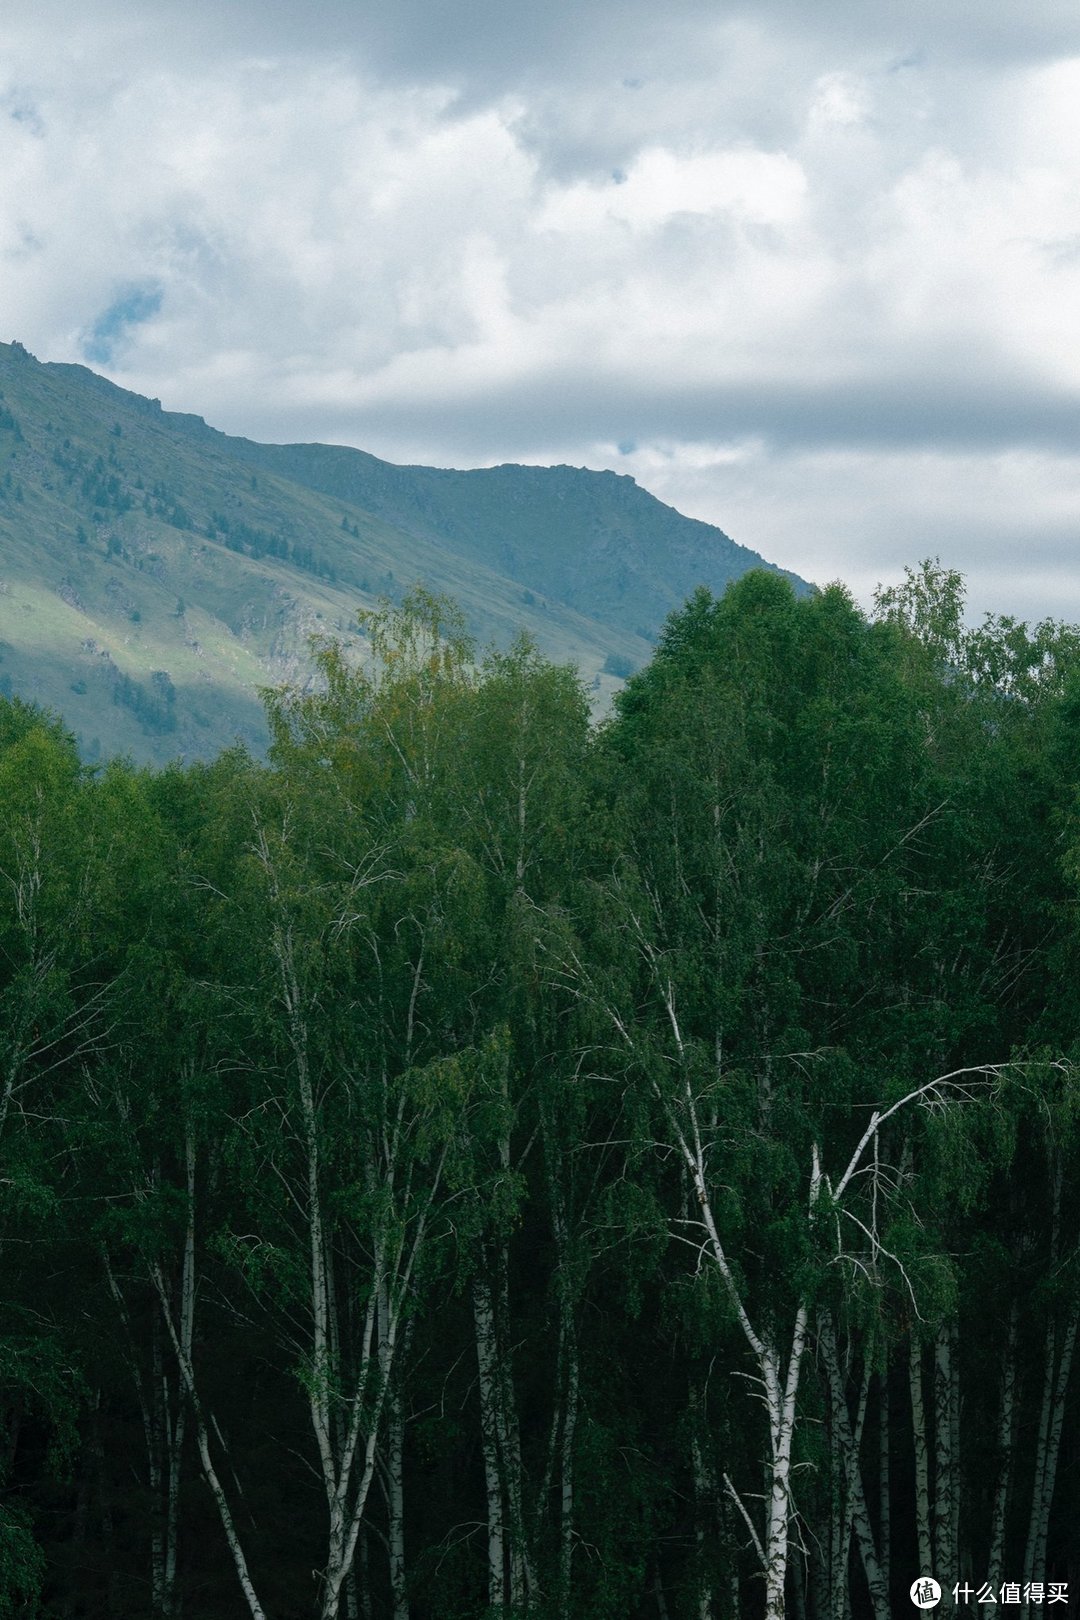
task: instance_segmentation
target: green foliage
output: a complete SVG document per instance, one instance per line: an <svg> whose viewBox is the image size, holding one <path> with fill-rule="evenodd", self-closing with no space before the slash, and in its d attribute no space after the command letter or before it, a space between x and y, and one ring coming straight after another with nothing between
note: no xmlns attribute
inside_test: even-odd
<svg viewBox="0 0 1080 1620"><path fill-rule="evenodd" d="M207 765L85 770L59 721L17 700L0 704L0 1279L5 1301L0 1427L10 1460L0 1532L0 1612L60 1611L93 1562L120 1571L100 1612L146 1614L154 1537L168 1521L168 1436L187 1424L178 1466L179 1580L188 1612L233 1612L235 1575L202 1467L173 1342L191 1273L192 1359L210 1450L258 1585L290 1613L310 1612L329 1542L317 1410L336 1444L352 1412L374 1461L363 1543L373 1612L390 1609L391 1415L401 1410L407 1575L415 1620L485 1612L492 1444L506 1538L532 1565L531 1620L699 1610L703 1586L757 1600L732 1487L755 1515L771 1435L745 1382L762 1374L744 1324L784 1362L798 1311L811 1331L795 1412L796 1499L808 1548L826 1546L845 1476L819 1328L835 1325L851 1417L866 1373L885 1379L886 1412L870 1397L862 1460L867 1469L891 1400L896 1546L912 1541L909 1352L956 1331L960 1352L964 1536L988 1543L1003 1366L979 1313L1017 1320L1018 1408L1009 1544L1023 1538L1016 1505L1033 1476L1047 1345L1059 1355L1080 1288L1075 974L1077 647L1067 626L963 625L956 577L928 564L865 619L839 587L802 598L773 573L748 574L719 599L702 590L668 621L651 664L630 678L610 721L592 730L581 679L524 639L478 657L461 614L436 592L413 591L363 614L364 661L325 638L316 651L320 683L270 694L271 760L234 748ZM161 668L143 678L163 712L180 701ZM483 1300L496 1370L483 1370L477 1338ZM1065 1557L1065 1508L1048 1557Z"/></svg>
<svg viewBox="0 0 1080 1620"><path fill-rule="evenodd" d="M962 664L967 636L963 618L965 593L963 577L956 571L942 567L939 559L925 559L917 568L907 567L903 584L879 588L875 594L876 614L879 620L902 629L932 655L942 669L957 668Z"/></svg>
<svg viewBox="0 0 1080 1620"><path fill-rule="evenodd" d="M45 1555L35 1541L26 1511L18 1504L2 1504L0 1508L0 1617L16 1619L35 1612L45 1576Z"/></svg>

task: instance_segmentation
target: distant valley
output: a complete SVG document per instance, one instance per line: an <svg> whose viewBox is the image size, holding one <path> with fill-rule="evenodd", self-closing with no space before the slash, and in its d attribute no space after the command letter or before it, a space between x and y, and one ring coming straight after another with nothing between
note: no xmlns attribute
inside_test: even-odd
<svg viewBox="0 0 1080 1620"><path fill-rule="evenodd" d="M124 753L146 762L210 756L238 738L257 751L267 741L259 689L306 676L310 637L330 633L362 649L355 613L420 582L457 600L479 644L505 644L525 629L549 658L577 663L601 707L626 674L646 661L663 619L700 583L717 592L752 567L772 566L713 526L684 517L623 476L568 467L502 466L471 471L395 466L358 450L324 445L264 445L216 432L199 417L169 412L78 365L42 364L16 343L0 346L0 691L44 704L64 717L90 761Z"/></svg>

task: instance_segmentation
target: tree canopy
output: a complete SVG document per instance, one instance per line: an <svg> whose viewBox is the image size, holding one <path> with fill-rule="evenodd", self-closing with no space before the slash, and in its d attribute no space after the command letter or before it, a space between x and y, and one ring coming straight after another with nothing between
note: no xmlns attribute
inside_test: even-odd
<svg viewBox="0 0 1080 1620"><path fill-rule="evenodd" d="M1076 1580L1077 1412L1072 1366L1080 1312L1075 983L1080 633L1001 617L967 629L959 576L926 562L864 615L839 585L800 599L779 575L751 572L717 598L695 592L596 728L576 672L547 663L527 640L478 657L452 604L419 589L365 619L368 665L323 642L315 688L269 693L270 758L230 750L210 765L84 767L59 724L17 699L0 701L0 1273L4 1306L0 1489L0 1616L248 1615L360 1620L717 1620L729 1616L888 1620L920 1571L961 1592L1016 1582L1032 1606Z"/></svg>

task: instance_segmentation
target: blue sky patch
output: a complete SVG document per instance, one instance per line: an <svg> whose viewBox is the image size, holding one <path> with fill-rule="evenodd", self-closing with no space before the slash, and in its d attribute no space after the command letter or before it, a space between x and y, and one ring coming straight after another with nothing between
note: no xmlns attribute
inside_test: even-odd
<svg viewBox="0 0 1080 1620"><path fill-rule="evenodd" d="M163 298L163 290L156 282L127 287L97 318L82 341L82 353L93 364L109 364L117 348L133 327L145 322L159 311Z"/></svg>

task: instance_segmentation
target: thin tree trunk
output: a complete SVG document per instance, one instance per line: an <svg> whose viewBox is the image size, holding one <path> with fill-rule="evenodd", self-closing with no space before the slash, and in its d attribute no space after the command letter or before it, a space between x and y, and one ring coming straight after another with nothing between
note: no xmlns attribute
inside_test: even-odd
<svg viewBox="0 0 1080 1620"><path fill-rule="evenodd" d="M160 1319L155 1311L151 1320L150 1378L145 1380L139 1364L139 1355L125 1299L114 1274L108 1252L103 1250L102 1258L109 1289L117 1309L127 1342L133 1383L135 1388L146 1452L149 1502L150 1560L150 1613L158 1620L167 1615L166 1578L167 1515L164 1482L170 1478L171 1434L168 1387L163 1365ZM156 1188L159 1178L155 1165L150 1183Z"/></svg>
<svg viewBox="0 0 1080 1620"><path fill-rule="evenodd" d="M345 1607L347 1620L360 1620L359 1579L358 1581L357 1558L352 1565L344 1583Z"/></svg>
<svg viewBox="0 0 1080 1620"><path fill-rule="evenodd" d="M561 1497L559 1578L561 1602L567 1615L570 1611L570 1602L574 1540L574 1441L579 1398L579 1366L575 1327L571 1319L568 1330L566 1352L566 1392L561 1451ZM566 1306L567 1314L572 1317L572 1307Z"/></svg>
<svg viewBox="0 0 1080 1620"><path fill-rule="evenodd" d="M701 1431L704 1404L699 1391L695 1391L692 1400L692 1422L691 1457L694 1483L695 1505L695 1535L697 1554L697 1579L698 1587L696 1605L697 1620L713 1620L713 1590L709 1551L709 1537L710 1521L714 1515L717 1496L716 1484L702 1444Z"/></svg>
<svg viewBox="0 0 1080 1620"><path fill-rule="evenodd" d="M337 1467L332 1520L339 1513L345 1531L339 1555L327 1564L321 1620L336 1620L342 1588L352 1567L377 1458L378 1436L394 1370L401 1307L409 1286L413 1266L424 1244L427 1216L441 1182L446 1156L445 1147L432 1172L429 1199L418 1215L407 1247L403 1240L388 1258L382 1233L375 1246L374 1266L376 1278L366 1316L359 1370L354 1379L345 1446ZM377 1305L379 1318L375 1369L376 1393L369 1407L366 1402L372 1370L371 1339ZM367 1433L361 1445L361 1428L366 1419ZM393 1147L387 1150L393 1163Z"/></svg>
<svg viewBox="0 0 1080 1620"><path fill-rule="evenodd" d="M839 1524L835 1620L845 1620L850 1612L851 1554L851 1540L854 1521L854 1500L859 1477L858 1456L858 1441L852 1435L846 1397L846 1379L840 1368L834 1347L835 1376L833 1380L834 1428L839 1444L839 1492L840 1520ZM865 1408L865 1398L861 1389L857 1426L861 1428L861 1418Z"/></svg>
<svg viewBox="0 0 1080 1620"><path fill-rule="evenodd" d="M670 1614L662 1582L659 1563L654 1566L653 1588L659 1620L670 1620Z"/></svg>
<svg viewBox="0 0 1080 1620"><path fill-rule="evenodd" d="M847 1580L847 1569L841 1550L844 1544L844 1456L840 1431L830 1390L828 1409L830 1506L828 1550L828 1620L842 1620Z"/></svg>
<svg viewBox="0 0 1080 1620"><path fill-rule="evenodd" d="M730 1498L725 1494L720 1494L718 1481L716 1487L718 1495L718 1514L724 1547L729 1561L728 1590L728 1612L733 1619L741 1614L741 1596L738 1551L732 1526Z"/></svg>
<svg viewBox="0 0 1080 1620"><path fill-rule="evenodd" d="M929 1465L923 1387L923 1368L922 1347L913 1328L909 1343L909 1381L912 1415L915 1483L915 1507L919 1568L920 1574L930 1574L933 1567L929 1483Z"/></svg>
<svg viewBox="0 0 1080 1620"><path fill-rule="evenodd" d="M798 1384L807 1340L808 1307L803 1302L797 1309L786 1376L781 1386L775 1353L770 1346L763 1368L772 1439L770 1460L771 1488L769 1496L765 1548L765 1620L784 1620L791 1505L791 1468Z"/></svg>
<svg viewBox="0 0 1080 1620"><path fill-rule="evenodd" d="M762 1381L769 1428L765 1530L760 1549L765 1578L765 1620L784 1620L791 1505L791 1472L797 1393L808 1333L808 1310L805 1300L796 1309L786 1369L781 1369L778 1347L772 1339L758 1333L749 1318L722 1243L711 1206L705 1172L705 1159L698 1127L696 1106L688 1081L684 1089L689 1135L669 1109L669 1119L675 1127L677 1143L690 1175L710 1251L726 1287L744 1335L757 1362ZM821 1182L819 1155L815 1145L811 1180L810 1205L813 1210ZM669 984L666 1000L680 1057L683 1049Z"/></svg>
<svg viewBox="0 0 1080 1620"><path fill-rule="evenodd" d="M1010 1310L1008 1330L1003 1358L1002 1391L998 1427L998 1471L992 1512L990 1546L987 1568L987 1580L992 1590L998 1591L1001 1586L1008 1504L1012 1471L1012 1456L1015 1433L1017 1339L1018 1335L1019 1301L1014 1295Z"/></svg>
<svg viewBox="0 0 1080 1620"><path fill-rule="evenodd" d="M498 1422L496 1413L497 1393L495 1368L496 1352L494 1319L490 1287L486 1277L478 1274L473 1283L472 1292L479 1381L481 1440L487 1504L488 1546L488 1603L493 1612L503 1611L507 1603L505 1529L502 1482L500 1475Z"/></svg>
<svg viewBox="0 0 1080 1620"><path fill-rule="evenodd" d="M358 1608L359 1620L372 1620L373 1610L370 1575L369 1537L366 1528L362 1527L358 1539L358 1577L354 1584Z"/></svg>
<svg viewBox="0 0 1080 1620"><path fill-rule="evenodd" d="M91 1492L91 1475L92 1453L85 1437L79 1452L71 1542L71 1574L66 1585L63 1602L63 1608L66 1620L73 1620L79 1595L76 1585L82 1565L82 1557L86 1544Z"/></svg>
<svg viewBox="0 0 1080 1620"><path fill-rule="evenodd" d="M831 1554L827 1537L823 1537L811 1545L807 1583L810 1609L815 1620L826 1620L831 1612ZM740 1612L737 1604L732 1611L733 1617Z"/></svg>
<svg viewBox="0 0 1080 1620"><path fill-rule="evenodd" d="M409 1250L402 1245L391 1258L383 1231L374 1242L374 1279L366 1314L343 1440L336 1444L332 1391L341 1387L341 1357L331 1316L333 1284L321 1184L319 1109L310 1067L308 1032L302 989L295 962L291 925L279 921L273 929L273 941L299 1094L304 1143L313 1365L308 1383L309 1403L328 1506L327 1559L323 1574L322 1620L336 1620L342 1590L350 1571L376 1460L377 1436L392 1374L400 1302L425 1230L425 1214L419 1216ZM388 1189L393 1187L400 1113L383 1144ZM277 879L266 838L260 829L259 852L276 901ZM366 1408L373 1370L378 1381L373 1411ZM441 1160L433 1178L436 1187L443 1173ZM369 1430L362 1441L361 1428L366 1418Z"/></svg>
<svg viewBox="0 0 1080 1620"><path fill-rule="evenodd" d="M848 1589L850 1534L854 1529L870 1594L875 1620L889 1620L888 1598L878 1558L864 1490L860 1460L861 1441L870 1381L870 1363L865 1361L854 1430L849 1416L834 1327L830 1315L822 1311L819 1332L831 1393L834 1428L838 1436L843 1463L842 1526L839 1562L839 1584L846 1597ZM836 1620L841 1620L842 1607L836 1608Z"/></svg>
<svg viewBox="0 0 1080 1620"><path fill-rule="evenodd" d="M332 1249L327 1254L328 1320L331 1365L339 1369L344 1367L342 1344L342 1323L339 1311L337 1276L334 1253ZM355 1564L349 1571L343 1584L346 1620L359 1620L360 1611L358 1578ZM347 1441L346 1413L342 1401L336 1400L332 1408L332 1432L336 1458L343 1455ZM354 1302L352 1290L346 1290L345 1316L348 1342L351 1342L351 1330L355 1322Z"/></svg>
<svg viewBox="0 0 1080 1620"><path fill-rule="evenodd" d="M576 1317L576 1300L564 1190L560 1174L563 1162L549 1096L541 1092L539 1114L549 1206L556 1254L554 1277L559 1309L559 1325L555 1388L546 1459L534 1514L532 1545L539 1546L550 1505L550 1497L557 1458L559 1470L559 1511L557 1600L560 1620L569 1620L575 1538L575 1441L579 1400L580 1369Z"/></svg>
<svg viewBox="0 0 1080 1620"><path fill-rule="evenodd" d="M1044 1358L1044 1374L1035 1462L1031 1507L1025 1553L1024 1568L1025 1582L1043 1579L1037 1560L1043 1505L1046 1495L1047 1470L1052 1426L1057 1364L1057 1320L1052 1310L1047 1323ZM1060 1241L1060 1211L1063 1175L1061 1161L1051 1150L1052 1174L1051 1229L1050 1236L1049 1268L1052 1274L1057 1267ZM1052 1496L1053 1481L1049 1489Z"/></svg>
<svg viewBox="0 0 1080 1620"><path fill-rule="evenodd" d="M186 1346L182 1337L185 1327L185 1308L189 1309L193 1322L194 1299L194 1267L185 1265L185 1276L190 1279L190 1294L183 1299L180 1330L174 1321L163 1274L159 1265L151 1266L151 1277L195 1423L196 1443L204 1478L214 1500L243 1595L253 1620L267 1620L253 1584L245 1556L226 1496L212 1459L206 1418L197 1389L190 1340ZM185 1250L186 1261L189 1243L193 1254L194 1234L194 1185L193 1166L189 1166L188 1233Z"/></svg>
<svg viewBox="0 0 1080 1620"><path fill-rule="evenodd" d="M791 1566L791 1594L792 1620L807 1620L807 1598L805 1586L805 1573L802 1560L797 1558L793 1562Z"/></svg>
<svg viewBox="0 0 1080 1620"><path fill-rule="evenodd" d="M165 1616L167 1612L165 1585L167 1518L167 1505L163 1499L163 1474L169 1472L165 1459L170 1450L167 1435L169 1424L167 1405L167 1389L163 1368L160 1321L155 1313L151 1327L151 1369L149 1402L143 1416L147 1429L148 1471L152 1503L151 1510L151 1593L154 1616Z"/></svg>
<svg viewBox="0 0 1080 1620"><path fill-rule="evenodd" d="M955 1463L953 1448L954 1420L952 1405L953 1388L951 1335L948 1323L943 1323L937 1330L934 1346L934 1427L935 1451L933 1529L936 1567L942 1584L947 1590L959 1577L955 1545L951 1538L954 1519ZM947 1596L943 1601L943 1612L948 1612L951 1606Z"/></svg>
<svg viewBox="0 0 1080 1620"><path fill-rule="evenodd" d="M386 1492L388 1525L387 1538L392 1609L392 1620L409 1620L410 1605L407 1584L404 1502L404 1447L405 1429L404 1410L399 1380L394 1378L386 1396L387 1420ZM380 1328L380 1355L389 1372L386 1330ZM388 1301L384 1287L380 1302L380 1318L388 1328ZM408 1324L402 1337L401 1355L405 1354L410 1334Z"/></svg>
<svg viewBox="0 0 1080 1620"><path fill-rule="evenodd" d="M91 1444L97 1490L99 1524L103 1559L106 1571L106 1601L109 1612L116 1611L116 1582L118 1567L114 1542L115 1534L111 1483L108 1476L105 1449L102 1436L101 1411L101 1392L98 1388L94 1393L90 1423Z"/></svg>
<svg viewBox="0 0 1080 1620"><path fill-rule="evenodd" d="M879 1536L878 1547L882 1584L887 1605L890 1597L891 1577L891 1476L889 1380L887 1366L878 1379L879 1411L879 1463L878 1474Z"/></svg>
<svg viewBox="0 0 1080 1620"><path fill-rule="evenodd" d="M961 1519L961 1485L963 1477L961 1451L961 1377L959 1331L959 1312L954 1312L948 1324L949 1365L950 1381L949 1399L950 1411L952 1483L950 1505L949 1539L953 1562L951 1567L957 1580L963 1579L968 1572L962 1558L960 1533Z"/></svg>
<svg viewBox="0 0 1080 1620"><path fill-rule="evenodd" d="M508 1290L508 1257L505 1243L500 1241L498 1266L499 1288L496 1324L498 1396L496 1410L501 1453L503 1461L508 1515L510 1570L510 1599L515 1612L525 1613L537 1589L529 1550L524 1501L524 1474L511 1353Z"/></svg>
<svg viewBox="0 0 1080 1620"><path fill-rule="evenodd" d="M406 1581L406 1564L404 1510L404 1417L400 1390L393 1390L388 1402L387 1456L388 1547L393 1620L409 1620L410 1606Z"/></svg>
<svg viewBox="0 0 1080 1620"><path fill-rule="evenodd" d="M1073 1301L1061 1338L1060 1355L1056 1351L1057 1336L1053 1321L1048 1328L1042 1412L1040 1416L1039 1451L1036 1461L1036 1490L1033 1498L1025 1560L1025 1579L1030 1582L1044 1579L1047 1539L1065 1411L1066 1395L1080 1317L1080 1296Z"/></svg>
<svg viewBox="0 0 1080 1620"><path fill-rule="evenodd" d="M157 1617L165 1614L165 1506L163 1485L167 1447L165 1435L168 1425L167 1401L162 1363L162 1328L155 1314L151 1324L151 1374L148 1393L138 1367L134 1367L134 1386L138 1392L143 1436L146 1443L147 1478L151 1503L151 1613ZM110 1271L110 1282L126 1321L126 1310Z"/></svg>
<svg viewBox="0 0 1080 1620"><path fill-rule="evenodd" d="M175 1416L169 1432L163 1608L164 1620L172 1620L179 1610L176 1592L179 1551L179 1501L188 1401L182 1380L178 1380L175 1405ZM192 1359L195 1295L195 1179L196 1169L194 1141L189 1127L185 1132L185 1174L188 1210L181 1273L180 1338L182 1354L189 1363Z"/></svg>

